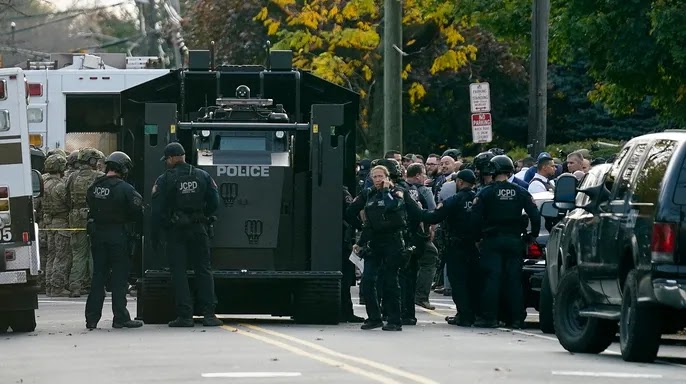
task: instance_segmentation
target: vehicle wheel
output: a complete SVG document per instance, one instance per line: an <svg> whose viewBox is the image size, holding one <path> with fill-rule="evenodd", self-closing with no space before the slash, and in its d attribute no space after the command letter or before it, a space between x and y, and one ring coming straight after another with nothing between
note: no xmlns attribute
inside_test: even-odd
<svg viewBox="0 0 686 384"><path fill-rule="evenodd" d="M578 312L586 306L586 304L580 289L580 281L578 267L574 267L567 271L560 281L554 301L553 313L555 333L561 345L570 352L577 353L599 353L603 351L613 342L617 329L617 321L593 318L581 317Z"/></svg>
<svg viewBox="0 0 686 384"><path fill-rule="evenodd" d="M148 277L142 279L141 291L138 295L138 318L148 324L165 324L177 317L175 316L174 289L169 278L152 278Z"/></svg>
<svg viewBox="0 0 686 384"><path fill-rule="evenodd" d="M36 329L35 310L31 309L32 310L27 310L15 311L11 312L9 322L10 327L12 328L14 332L32 332Z"/></svg>
<svg viewBox="0 0 686 384"><path fill-rule="evenodd" d="M553 314L553 298L547 272L546 270L543 277L539 299L539 325L542 332L547 334L551 334L555 333Z"/></svg>
<svg viewBox="0 0 686 384"><path fill-rule="evenodd" d="M340 320L341 310L340 285L341 283L339 279L313 279L302 282L296 293L294 319L297 323L306 324L338 324Z"/></svg>
<svg viewBox="0 0 686 384"><path fill-rule="evenodd" d="M624 288L621 311L620 328L620 344L622 357L625 361L638 362L653 362L657 356L661 340L661 332L662 328L661 319L661 312L658 306L645 303L638 303L638 287L637 272L633 269L628 275Z"/></svg>

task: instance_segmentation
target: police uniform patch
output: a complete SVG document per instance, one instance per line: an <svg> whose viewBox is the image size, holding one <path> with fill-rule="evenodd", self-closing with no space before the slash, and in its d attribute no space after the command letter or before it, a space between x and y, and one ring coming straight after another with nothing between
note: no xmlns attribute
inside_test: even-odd
<svg viewBox="0 0 686 384"><path fill-rule="evenodd" d="M157 184L155 184L152 189L152 193L153 195L157 192L158 188Z"/></svg>
<svg viewBox="0 0 686 384"><path fill-rule="evenodd" d="M135 194L133 198L133 202L134 206L142 206L142 198L140 195L136 194ZM152 188L155 189L155 187Z"/></svg>

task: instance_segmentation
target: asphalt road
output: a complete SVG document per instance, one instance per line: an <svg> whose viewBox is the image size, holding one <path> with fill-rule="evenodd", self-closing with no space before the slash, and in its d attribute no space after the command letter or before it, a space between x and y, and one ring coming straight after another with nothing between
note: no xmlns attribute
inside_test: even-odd
<svg viewBox="0 0 686 384"><path fill-rule="evenodd" d="M436 296L431 299L438 306L434 312L418 308L418 326L405 326L402 332L361 331L358 324L342 324L338 326L310 326L293 324L289 319L244 316L225 318L225 327L207 328L197 324L195 328L174 329L158 325L147 325L138 329L112 329L109 297L105 303L104 318L95 331L86 331L83 314L86 299L66 299L40 298L36 331L29 334L8 334L0 336L0 383L78 384L85 383L366 383L556 383L684 383L686 375L686 349L680 340L666 340L660 351L659 360L656 364L637 364L624 362L618 354L619 347L616 343L601 355L577 355L564 351L553 335L543 335L532 322L529 328L522 331L467 329L446 324L442 318L455 312L448 297ZM135 315L135 298L129 301L129 310ZM356 306L357 315L364 315L364 307ZM537 316L533 312L527 321L537 321Z"/></svg>

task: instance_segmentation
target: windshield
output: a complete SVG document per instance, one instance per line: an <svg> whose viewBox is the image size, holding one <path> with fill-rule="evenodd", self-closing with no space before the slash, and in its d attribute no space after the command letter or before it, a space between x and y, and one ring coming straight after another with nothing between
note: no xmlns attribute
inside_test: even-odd
<svg viewBox="0 0 686 384"><path fill-rule="evenodd" d="M214 149L222 150L237 151L235 150L248 151L267 151L267 143L265 137L253 136L248 137L234 136L221 136L218 144L218 148Z"/></svg>

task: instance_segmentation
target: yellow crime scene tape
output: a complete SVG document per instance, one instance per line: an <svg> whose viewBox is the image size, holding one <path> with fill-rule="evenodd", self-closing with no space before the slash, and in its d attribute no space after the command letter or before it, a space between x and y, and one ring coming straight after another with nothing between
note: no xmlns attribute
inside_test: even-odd
<svg viewBox="0 0 686 384"><path fill-rule="evenodd" d="M39 228L39 231L86 231L86 228Z"/></svg>

